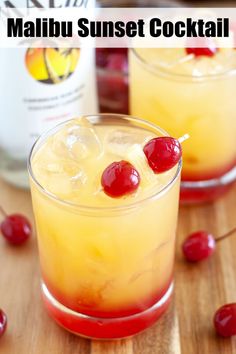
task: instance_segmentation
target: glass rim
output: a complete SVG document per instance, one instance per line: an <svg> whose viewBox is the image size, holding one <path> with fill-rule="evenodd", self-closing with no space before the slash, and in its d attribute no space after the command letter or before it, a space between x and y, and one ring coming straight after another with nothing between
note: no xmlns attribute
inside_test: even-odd
<svg viewBox="0 0 236 354"><path fill-rule="evenodd" d="M39 190L51 200L64 206L74 208L85 211L90 212L96 211L101 212L119 212L131 210L145 203L150 200L153 200L159 198L169 190L174 184L178 178L180 174L182 166L182 157L178 163L178 166L174 175L167 184L162 187L158 192L154 192L148 196L140 199L129 204L116 206L107 206L103 207L81 204L74 202L68 201L61 198L49 191L41 185L34 174L32 166L32 159L38 144L43 141L47 138L51 136L59 128L77 118L72 118L58 124L52 128L46 131L37 138L32 147L27 161L27 167L29 175L33 182ZM84 118L100 117L98 116L107 117L105 116L119 118L134 122L138 122L159 131L165 136L169 136L169 134L163 129L158 126L143 119L137 117L121 114L99 113L97 114L83 115Z"/></svg>
<svg viewBox="0 0 236 354"><path fill-rule="evenodd" d="M137 51L135 47L131 47L130 49L132 53L133 53L135 57L142 65L146 67L148 71L152 72L157 75L159 75L166 79L174 78L177 80L188 81L188 80L194 83L198 83L209 80L207 81L222 79L230 77L236 75L236 67L224 72L216 74L204 75L200 76L196 76L185 74L174 73L157 66L153 65L143 58ZM151 48L146 48L149 49Z"/></svg>

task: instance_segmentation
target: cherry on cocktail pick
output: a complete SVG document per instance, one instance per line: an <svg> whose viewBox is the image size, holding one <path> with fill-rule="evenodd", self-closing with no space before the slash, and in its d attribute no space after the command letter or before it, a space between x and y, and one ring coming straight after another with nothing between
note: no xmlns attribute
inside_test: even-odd
<svg viewBox="0 0 236 354"><path fill-rule="evenodd" d="M118 162L114 162L107 167L104 171L102 175L101 182L104 192L109 196L114 198L123 196L132 193L137 190L140 183L140 176L138 172L132 164L123 160Z"/></svg>
<svg viewBox="0 0 236 354"><path fill-rule="evenodd" d="M202 37L199 37L195 38L191 38L188 43L191 43L191 47L187 47L186 49L186 53L189 55L193 54L196 58L197 57L203 56L212 57L217 53L218 49L215 45L213 41L208 38ZM196 45L198 45L198 47L193 47Z"/></svg>
<svg viewBox="0 0 236 354"><path fill-rule="evenodd" d="M182 246L182 250L184 255L186 259L187 260L191 262L197 262L207 258L213 254L215 250L216 244L216 242L218 242L222 240L236 232L236 227L225 234L217 238L216 238L211 234L209 232L203 231L198 231L191 234L190 234L184 242Z"/></svg>
<svg viewBox="0 0 236 354"><path fill-rule="evenodd" d="M137 190L140 183L140 177L139 173L132 164L123 160L118 162L114 162L105 169L102 175L101 182L104 192L109 196L114 198L123 196L132 193ZM149 165L155 173L159 173L167 171L177 164L181 157L182 151L180 143L189 138L188 134L183 135L179 140L169 137L160 137L152 139L144 146L143 151L146 156Z"/></svg>
<svg viewBox="0 0 236 354"><path fill-rule="evenodd" d="M178 139L172 137L162 136L164 137L159 137L152 139L144 146L143 150L146 157L149 165L154 173L162 173L167 171L174 167L178 162L182 155L182 151L181 144L185 140L189 138L188 134L185 134L184 136Z"/></svg>
<svg viewBox="0 0 236 354"><path fill-rule="evenodd" d="M4 217L4 219L0 224L0 229L3 236L10 244L19 245L23 243L30 237L32 229L29 220L24 216L20 214L15 214L7 215L5 211L4 211L2 207L0 207L0 211Z"/></svg>

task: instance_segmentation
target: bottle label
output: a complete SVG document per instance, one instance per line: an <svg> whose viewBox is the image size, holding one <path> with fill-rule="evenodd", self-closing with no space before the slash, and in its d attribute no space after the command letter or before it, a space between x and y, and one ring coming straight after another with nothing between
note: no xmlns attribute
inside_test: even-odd
<svg viewBox="0 0 236 354"><path fill-rule="evenodd" d="M32 48L27 48L0 49L0 73L1 77L0 84L1 103L0 108L0 148L14 159L23 159L27 157L34 141L45 131L65 120L84 114L92 114L97 113L97 107L95 77L95 51L91 48ZM89 7L94 4L89 0L8 0L0 0L0 7L65 7L69 6L80 7Z"/></svg>

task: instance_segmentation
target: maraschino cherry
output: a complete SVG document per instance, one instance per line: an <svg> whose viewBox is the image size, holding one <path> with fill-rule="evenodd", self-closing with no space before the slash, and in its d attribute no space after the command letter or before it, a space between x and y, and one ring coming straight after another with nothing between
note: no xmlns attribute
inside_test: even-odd
<svg viewBox="0 0 236 354"><path fill-rule="evenodd" d="M166 172L177 164L181 158L182 152L181 143L190 137L186 134L177 140L171 137L164 136L152 139L144 146L143 151L147 159L149 165L155 173L159 173ZM118 162L114 162L105 169L102 175L101 182L104 192L111 197L120 197L132 193L137 190L140 183L140 177L139 173L132 164L123 160Z"/></svg>
<svg viewBox="0 0 236 354"><path fill-rule="evenodd" d="M167 171L176 165L180 159L182 154L182 150L181 146L180 141L174 138L163 136L165 137L160 137L152 139L144 146L143 150L146 157L149 165L154 172L155 173L162 173Z"/></svg>
<svg viewBox="0 0 236 354"><path fill-rule="evenodd" d="M192 54L196 57L205 56L209 57L213 57L216 53L218 50L218 49L212 41L208 38L203 37L203 38L198 37L196 38L191 38L191 46L198 45L198 47L190 47L186 48L186 52L188 55Z"/></svg>
<svg viewBox="0 0 236 354"><path fill-rule="evenodd" d="M140 176L138 172L132 164L126 161L122 160L123 161L115 162L111 163L104 171L101 178L101 182L104 192L109 196L114 198L123 196L132 193L136 191L140 183Z"/></svg>
<svg viewBox="0 0 236 354"><path fill-rule="evenodd" d="M214 320L213 320L216 332L221 336L225 337L229 337L235 335L236 335L236 303L231 303L225 305L218 309L216 313L215 312Z"/></svg>
<svg viewBox="0 0 236 354"><path fill-rule="evenodd" d="M15 214L7 215L5 211L4 211L2 207L0 207L0 211L3 216L4 216L4 220L0 223L0 229L3 236L10 244L19 245L23 243L30 237L32 230L31 225L27 218L24 216L20 214Z"/></svg>
<svg viewBox="0 0 236 354"><path fill-rule="evenodd" d="M3 335L6 330L7 324L7 317L3 310L0 309L0 338Z"/></svg>
<svg viewBox="0 0 236 354"><path fill-rule="evenodd" d="M213 254L215 250L216 244L216 242L218 242L222 240L236 232L236 228L234 228L222 236L216 238L211 234L205 231L198 231L191 234L190 234L184 242L182 246L183 253L186 259L187 260L191 262L197 262L207 258Z"/></svg>

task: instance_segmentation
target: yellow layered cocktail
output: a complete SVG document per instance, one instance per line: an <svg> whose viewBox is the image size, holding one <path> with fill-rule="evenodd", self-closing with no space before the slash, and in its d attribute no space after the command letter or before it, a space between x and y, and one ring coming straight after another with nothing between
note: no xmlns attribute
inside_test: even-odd
<svg viewBox="0 0 236 354"><path fill-rule="evenodd" d="M37 230L43 283L42 287L46 306L53 317L64 327L75 333L96 338L114 338L127 336L138 332L153 323L166 308L170 298L172 287L175 235L178 206L180 162L168 171L156 175L149 166L143 150L145 143L154 137L166 135L162 130L146 122L129 117L105 115L76 119L59 126L41 138L36 144L31 155L30 168L32 197ZM134 192L119 198L113 198L105 193L100 180L105 168L115 161L125 161L132 164L140 175L140 184Z"/></svg>
<svg viewBox="0 0 236 354"><path fill-rule="evenodd" d="M142 117L163 127L174 136L179 136L188 131L191 138L186 143L183 155L182 190L183 200L193 201L210 199L236 178L235 166L236 160L236 104L235 98L236 76L236 55L234 49L215 49L213 53L209 48L198 48L194 50L182 48L169 49L159 48L130 50L130 71L131 113Z"/></svg>

